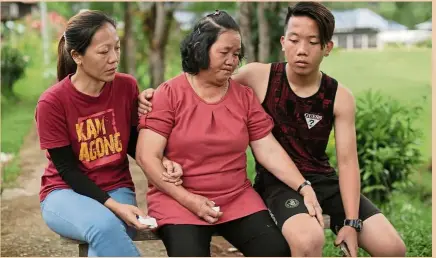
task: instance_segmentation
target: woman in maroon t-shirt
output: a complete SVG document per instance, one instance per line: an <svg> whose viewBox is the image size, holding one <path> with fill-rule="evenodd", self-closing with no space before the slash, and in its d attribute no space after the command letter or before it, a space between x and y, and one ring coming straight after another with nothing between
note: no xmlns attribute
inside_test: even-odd
<svg viewBox="0 0 436 258"><path fill-rule="evenodd" d="M137 216L146 216L143 211L137 208L133 182L130 174L127 154L135 158L137 135L137 101L138 89L136 81L132 76L116 72L120 54L120 43L114 21L102 13L95 11L85 11L70 19L65 32L60 40L58 50L58 82L43 93L38 102L35 115L41 148L47 150L48 163L41 180L40 200L43 219L52 230L64 236L90 243L89 256L141 256L131 239L136 229L144 229L148 227L139 223Z"/></svg>
<svg viewBox="0 0 436 258"><path fill-rule="evenodd" d="M262 200L252 187L246 173L246 150L249 144L257 160L296 191L302 185L301 192L309 209L322 220L322 216L313 188L304 184L305 180L287 154L271 134L273 121L262 108L252 89L229 79L243 57L243 49L239 27L227 12L217 11L200 20L181 45L182 66L184 73L162 84L153 95L153 111L141 117L139 125L140 130L137 149L137 161L149 179L150 189L147 195L149 214L158 220L158 232L166 247L168 256L210 256L210 241L213 233L218 232L246 256L290 256L290 250L280 231L275 225ZM164 154L169 158L181 164L183 168L183 185L177 185L166 182L161 178L164 170L160 161Z"/></svg>

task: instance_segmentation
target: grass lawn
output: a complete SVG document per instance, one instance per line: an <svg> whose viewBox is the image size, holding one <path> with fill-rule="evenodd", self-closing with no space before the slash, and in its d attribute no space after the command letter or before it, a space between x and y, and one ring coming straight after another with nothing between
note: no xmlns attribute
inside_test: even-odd
<svg viewBox="0 0 436 258"><path fill-rule="evenodd" d="M395 193L395 197L387 204L382 209L384 214L398 231L406 245L408 257L432 257L432 219L431 206L423 204L421 200L405 193ZM336 236L329 230L326 231L326 238L323 255L325 257L339 256L339 251L333 244ZM359 248L359 256L370 256L366 252Z"/></svg>
<svg viewBox="0 0 436 258"><path fill-rule="evenodd" d="M422 153L426 160L429 160L431 156L431 90L431 49L412 49L409 51L405 49L387 49L382 52L376 51L337 51L333 53L323 61L322 70L339 81L346 87L350 88L357 99L363 92L370 89L379 91L383 94L399 101L403 104L412 107L417 105L421 105L423 109L421 117L415 126L422 129L424 134L421 149Z"/></svg>

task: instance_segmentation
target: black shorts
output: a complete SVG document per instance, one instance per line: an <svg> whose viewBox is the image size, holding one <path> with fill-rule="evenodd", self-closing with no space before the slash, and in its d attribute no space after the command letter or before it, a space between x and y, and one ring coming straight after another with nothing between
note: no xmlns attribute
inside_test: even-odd
<svg viewBox="0 0 436 258"><path fill-rule="evenodd" d="M218 234L222 236L242 253L246 256L277 257L288 257L291 255L289 247L284 237L280 231L276 226L267 211L261 211L239 219L221 224L211 225L165 225L160 228L157 233L161 238L166 248L169 257L206 257L210 256L210 246L211 238L214 234Z"/></svg>
<svg viewBox="0 0 436 258"><path fill-rule="evenodd" d="M324 214L330 215L330 228L335 234L343 226L343 222L345 218L345 214L339 187L339 179L336 173L326 174L311 174L305 173L304 178L310 181L315 192ZM298 193L283 183L279 182L272 185L266 186L260 194L267 206L273 219L279 228L282 229L284 222L289 218L297 214L304 213L309 213L304 203L303 197ZM368 199L362 194L360 198L359 218L363 221L372 216L382 212Z"/></svg>

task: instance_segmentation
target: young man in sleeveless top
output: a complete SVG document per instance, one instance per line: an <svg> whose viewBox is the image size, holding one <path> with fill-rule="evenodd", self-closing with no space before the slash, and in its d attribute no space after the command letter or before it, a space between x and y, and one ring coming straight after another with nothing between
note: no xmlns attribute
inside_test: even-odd
<svg viewBox="0 0 436 258"><path fill-rule="evenodd" d="M324 213L331 215L331 228L337 235L335 246L344 241L348 246L352 256L356 256L358 245L373 256L405 256L406 248L398 233L387 219L374 204L360 193L360 178L357 154L355 123L355 101L351 92L334 79L320 71L320 64L324 57L328 56L333 47L332 36L334 29L334 16L323 4L312 2L301 2L288 9L284 33L281 42L287 62L270 64L250 63L241 68L233 77L236 81L253 88L264 108L273 118L275 122L273 134L290 156L316 193ZM257 173L255 186L268 206L269 210L288 242L293 256L321 256L324 243L324 232L315 218L309 216L300 194L284 184L256 162ZM326 152L327 142L334 125L339 176L335 174L335 169L330 165Z"/></svg>

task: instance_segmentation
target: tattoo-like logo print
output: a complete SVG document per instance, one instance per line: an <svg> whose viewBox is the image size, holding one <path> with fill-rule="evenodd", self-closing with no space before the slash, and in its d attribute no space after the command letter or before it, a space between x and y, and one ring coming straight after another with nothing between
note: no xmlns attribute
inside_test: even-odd
<svg viewBox="0 0 436 258"><path fill-rule="evenodd" d="M285 207L288 208L294 208L298 206L299 205L299 201L295 199L288 199L285 203Z"/></svg>

